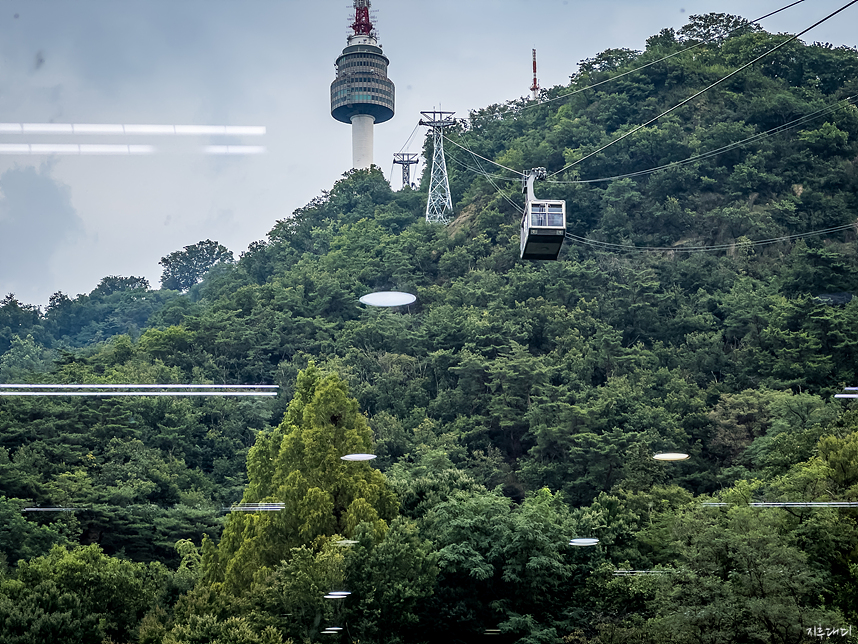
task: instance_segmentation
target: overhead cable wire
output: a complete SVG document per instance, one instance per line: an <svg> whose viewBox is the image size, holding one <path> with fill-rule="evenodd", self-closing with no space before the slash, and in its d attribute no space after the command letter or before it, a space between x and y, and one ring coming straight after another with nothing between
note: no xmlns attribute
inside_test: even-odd
<svg viewBox="0 0 858 644"><path fill-rule="evenodd" d="M504 200L519 214L524 214L524 209L513 201L510 197L489 178L489 181Z"/></svg>
<svg viewBox="0 0 858 644"><path fill-rule="evenodd" d="M585 184L605 182L626 178L631 178L654 173L663 170L684 165L715 156L768 136L792 129L821 116L829 114L849 105L854 105L858 100L858 94L842 100L834 105L828 106L817 111L771 129L754 135L745 139L681 160L648 169L613 176L594 179L561 181L549 179L548 183L561 184Z"/></svg>
<svg viewBox="0 0 858 644"><path fill-rule="evenodd" d="M678 108L702 93L727 79L731 76L741 71L746 67L751 65L758 61L762 57L767 55L813 28L849 6L848 4L846 6L835 12L821 21L799 33L786 42L782 43L759 58L751 62L734 72L729 76L723 78L719 81L683 102L657 117L625 135L616 141L614 141L592 154L595 154L601 151L625 137L646 126L670 112ZM665 57L629 71L618 75L611 78L564 95L561 97L556 97L538 104L540 105L576 94L599 86L612 81L645 68L672 57L684 52L694 49L711 41L704 41L695 45L669 55ZM600 179L584 181L554 182L557 183L591 183L600 182L629 177L647 173L662 169L674 164L668 164L651 170L635 173ZM776 14L804 1L805 0L798 0L786 6L771 12L751 22L751 23L755 23ZM522 176L525 174L502 165L485 157L480 157L482 159L509 171L513 172ZM592 155L587 156L549 176L554 176L559 173L580 162ZM445 139L463 149L466 149L455 141L445 136L444 137ZM745 28L743 26L728 32L728 35ZM674 162L677 163L686 163L697 159L693 158L682 162ZM744 142L749 142L759 135L755 135L755 136L748 139ZM467 149L469 153L475 156L480 156ZM787 128L784 126L779 126L779 128L774 128L774 130ZM537 106L535 103L534 105L527 106L524 108ZM712 151L711 154L717 153L717 151ZM738 144L744 143L743 141ZM723 151L727 151L725 148Z"/></svg>
<svg viewBox="0 0 858 644"><path fill-rule="evenodd" d="M708 252L733 249L737 246L752 246L765 245L798 239L822 235L856 228L856 224L852 223L819 230L796 234L782 236L760 240L736 241L726 244L721 244L706 246L669 246L665 247L647 246L632 246L599 241L578 236L571 233L566 233L566 239L576 242L604 249L631 252Z"/></svg>
<svg viewBox="0 0 858 644"><path fill-rule="evenodd" d="M409 147L413 139L415 134L420 126L419 122L414 128L406 141L400 149L397 154L400 154ZM391 165L390 178L391 185L392 184L394 168L396 164L395 161L395 154L394 156L394 161Z"/></svg>
<svg viewBox="0 0 858 644"><path fill-rule="evenodd" d="M804 1L805 0L798 0L794 2L762 16L749 22L756 23L792 7ZM732 31L729 33L733 33Z"/></svg>
<svg viewBox="0 0 858 644"><path fill-rule="evenodd" d="M497 174L487 173L484 169L471 166L455 157L452 156L448 158L461 167L480 176L490 177L494 179L506 181L513 181L520 182L522 178L516 177L509 177Z"/></svg>
<svg viewBox="0 0 858 644"><path fill-rule="evenodd" d="M611 82L683 53L697 48L709 43L712 39L701 42L636 68L583 88L578 89L572 92L523 107L522 109L528 109L566 98ZM803 2L806 0L797 0L790 4L768 13L754 20L750 21L750 24L754 24ZM523 173L501 165L484 157L480 157L483 159L510 171L523 176ZM744 25L728 32L728 36L745 28ZM459 144L445 136L447 140L455 145Z"/></svg>
<svg viewBox="0 0 858 644"><path fill-rule="evenodd" d="M648 169L611 176L592 179L583 179L562 181L558 180L548 180L547 183L562 185L576 185L602 183L627 178L633 178L647 175L664 170L682 166L716 156L766 137L793 129L812 120L831 113L849 105L854 105L858 100L858 94L842 100L835 105L826 107L782 125L733 143L681 160ZM454 157L450 157L454 162L467 170L479 175L489 177L503 181L520 181L520 179L494 174L488 175L481 169L474 168Z"/></svg>
<svg viewBox="0 0 858 644"><path fill-rule="evenodd" d="M401 153L407 148L408 148L415 134L420 126L419 122L415 126L410 135L403 146L400 148L399 153Z"/></svg>
<svg viewBox="0 0 858 644"><path fill-rule="evenodd" d="M626 76L642 70L676 56L695 49L711 42L714 38L705 40L636 68L622 73L607 79L562 95L524 106L522 110L543 105L569 97L614 81ZM803 2L805 0L796 0L796 1L749 22L749 24L754 24ZM727 36L731 35L736 32L745 29L746 25L743 25L727 33Z"/></svg>
<svg viewBox="0 0 858 644"><path fill-rule="evenodd" d="M653 118L638 126L594 151L553 173L548 176L555 176L602 152L612 146L692 101L701 95L719 85L787 45L821 24L829 20L854 4L858 2L858 0L852 0L845 5L798 33L788 38L774 47L701 90Z"/></svg>
<svg viewBox="0 0 858 644"><path fill-rule="evenodd" d="M488 160L473 152L467 145L467 143L463 146L451 141L473 156L475 162L480 169L471 168L453 157L451 157L455 162L467 168L471 171L487 179L495 190L507 203L511 205L514 210L520 214L524 212L520 206L510 199L508 195L494 182L493 178L499 178L505 180L521 181L517 178L499 177L496 175L492 175L485 171L479 159Z"/></svg>
<svg viewBox="0 0 858 644"><path fill-rule="evenodd" d="M478 174L485 177L499 195L519 214L523 214L524 212L523 208L514 202L505 191L496 184L488 173L483 172Z"/></svg>
<svg viewBox="0 0 858 644"><path fill-rule="evenodd" d="M760 139L789 130L858 102L858 95L853 95L838 102L784 124L775 127L742 140L731 143L716 149L707 151L691 157L659 166L643 170L600 178L562 181L558 180L548 180L548 183L567 185L599 183L651 174L663 170L688 164L697 161L716 156ZM451 156L454 162L467 169L477 174L485 174L482 170L474 168ZM494 174L491 177L499 180L518 181L521 179Z"/></svg>
<svg viewBox="0 0 858 644"><path fill-rule="evenodd" d="M520 181L521 180L508 178L490 174L481 169L472 168L452 156L451 158L454 162L472 172L487 179L487 180L495 190L499 196L503 198L517 213L522 214L524 212L521 206L517 204L495 183L493 179L510 180Z"/></svg>
<svg viewBox="0 0 858 644"><path fill-rule="evenodd" d="M519 214L523 214L524 210L509 198L496 184L488 173L483 170L477 155L466 146L465 150L474 156L475 161L482 171L482 174L495 189L500 196L516 210Z"/></svg>
<svg viewBox="0 0 858 644"><path fill-rule="evenodd" d="M497 166L521 176L524 176L524 173L513 169L503 165L497 162L477 154L453 140L448 137L442 133L443 138L447 141L468 152L472 155ZM858 2L858 0L853 1Z"/></svg>

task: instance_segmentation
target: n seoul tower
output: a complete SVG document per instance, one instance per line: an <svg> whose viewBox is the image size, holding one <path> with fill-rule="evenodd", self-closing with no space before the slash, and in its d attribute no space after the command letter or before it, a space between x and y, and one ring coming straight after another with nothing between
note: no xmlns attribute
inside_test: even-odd
<svg viewBox="0 0 858 644"><path fill-rule="evenodd" d="M394 114L395 87L387 76L388 61L377 41L377 37L370 15L370 0L354 0L355 20L351 27L354 33L348 36L346 47L335 63L337 75L331 86L331 114L337 121L352 124L353 168L368 169L373 163L373 125L390 120Z"/></svg>

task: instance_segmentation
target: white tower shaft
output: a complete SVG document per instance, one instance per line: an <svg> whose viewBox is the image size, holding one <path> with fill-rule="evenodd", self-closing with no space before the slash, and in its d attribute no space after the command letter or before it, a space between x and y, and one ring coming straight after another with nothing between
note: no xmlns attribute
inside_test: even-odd
<svg viewBox="0 0 858 644"><path fill-rule="evenodd" d="M351 117L352 131L353 155L353 169L369 169L373 163L374 130L375 117L365 114L358 114Z"/></svg>

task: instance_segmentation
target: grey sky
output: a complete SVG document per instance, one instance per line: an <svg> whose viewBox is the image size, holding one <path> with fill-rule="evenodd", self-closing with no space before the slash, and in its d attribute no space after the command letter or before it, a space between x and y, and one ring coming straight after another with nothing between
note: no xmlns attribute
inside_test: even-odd
<svg viewBox="0 0 858 644"><path fill-rule="evenodd" d="M144 275L156 286L160 276L159 257L208 237L220 241L238 255L250 242L264 237L274 223L330 187L351 166L350 128L330 118L328 89L334 75L333 62L345 44L348 0L318 0L302 3L291 0L8 0L0 6L0 122L211 124L267 126L266 137L172 139L132 137L0 134L0 143L149 143L168 150L152 156L0 156L0 297L13 290L21 300L44 305L57 289L71 295L92 290L104 275ZM692 13L723 12L754 18L788 3L784 0L674 1L485 0L418 2L414 0L374 0L381 43L391 61L389 73L397 88L397 117L375 128L375 161L389 174L392 156L405 142L423 111L438 106L460 113L523 96L530 84L530 49L538 48L540 82L545 87L568 82L577 62L612 47L644 48L646 38L666 27L679 28ZM842 0L811 0L763 23L768 31L796 32L843 4ZM853 46L858 45L858 5L804 39ZM210 142L267 146L265 156L207 157L193 150ZM420 137L410 150L420 150Z"/></svg>

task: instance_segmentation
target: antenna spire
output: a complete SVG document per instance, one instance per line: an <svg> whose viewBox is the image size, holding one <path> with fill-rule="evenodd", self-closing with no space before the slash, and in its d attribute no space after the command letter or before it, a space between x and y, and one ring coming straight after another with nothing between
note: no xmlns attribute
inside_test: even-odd
<svg viewBox="0 0 858 644"><path fill-rule="evenodd" d="M530 89L532 93L533 100L538 100L538 93L540 88L538 83L537 76L537 58L536 49L532 49L533 65L533 83Z"/></svg>
<svg viewBox="0 0 858 644"><path fill-rule="evenodd" d="M371 4L370 0L354 0L355 18L355 22L351 25L355 36L371 36L373 32L374 27L371 21L370 14L370 10Z"/></svg>

